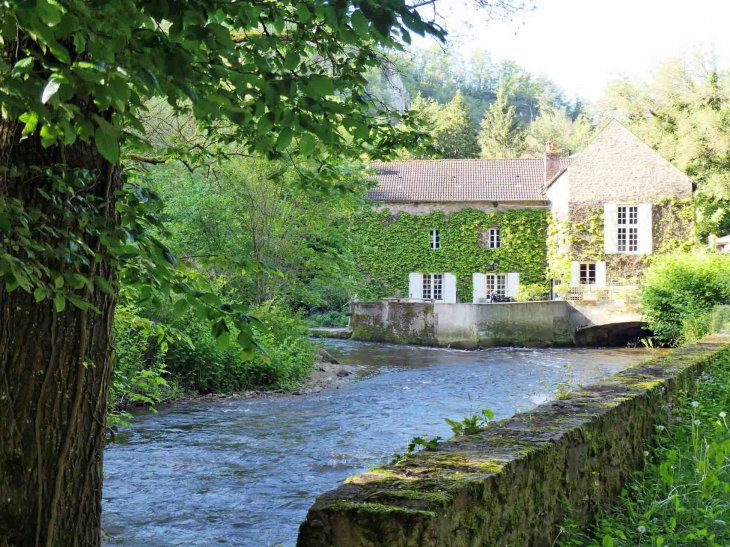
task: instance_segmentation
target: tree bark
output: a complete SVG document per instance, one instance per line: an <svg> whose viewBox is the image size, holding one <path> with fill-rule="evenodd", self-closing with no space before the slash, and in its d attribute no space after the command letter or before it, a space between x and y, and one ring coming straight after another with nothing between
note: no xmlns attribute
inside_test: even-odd
<svg viewBox="0 0 730 547"><path fill-rule="evenodd" d="M56 312L52 300L46 299L39 303L21 288L7 292L4 279L0 278L0 547L84 547L101 545L101 523L102 467L108 393L112 377L111 334L116 298L99 290L80 289L75 292L102 312L82 311L69 302L61 313ZM48 201L39 194L38 188L46 182L27 167L63 164L68 168L85 168L94 173L97 182L89 187L88 193L110 201L103 214L107 223L115 223L114 192L122 186L118 167L105 162L93 145L79 141L71 146L57 145L44 150L37 134L21 141L22 124L0 118L0 167L21 169L21 176L11 177L0 169L0 199L19 198L27 206L50 212ZM100 276L110 282L116 280L116 271L107 263L95 260L76 271L87 277ZM73 229L67 221L50 219L46 223L59 231ZM95 251L103 250L97 237L85 236L86 243ZM45 264L55 270L77 268L72 264ZM0 239L0 252L18 253ZM50 234L47 241L55 244Z"/></svg>

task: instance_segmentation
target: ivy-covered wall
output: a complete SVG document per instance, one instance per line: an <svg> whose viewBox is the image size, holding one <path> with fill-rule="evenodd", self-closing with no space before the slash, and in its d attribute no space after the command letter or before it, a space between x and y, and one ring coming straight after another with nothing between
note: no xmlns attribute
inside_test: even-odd
<svg viewBox="0 0 730 547"><path fill-rule="evenodd" d="M496 273L519 272L521 285L542 282L547 293L549 286L545 279L547 260L546 240L549 210L532 209L486 212L473 209L466 209L446 215L442 211L417 216L402 212L394 215L387 209L379 212L371 211L358 215L352 228L364 243L357 253L358 266L365 274L366 282L358 294L359 300L375 300L390 296L408 297L408 277L410 272L435 273L451 272L457 276L457 297L460 302L472 302L472 274L476 272L492 272ZM495 226L499 226L502 248L488 249L488 229ZM432 229L440 230L441 249L431 250L429 234Z"/></svg>
<svg viewBox="0 0 730 547"><path fill-rule="evenodd" d="M553 213L548 220L548 240L547 244L548 278L561 279L568 284L570 280L570 261L607 261L607 282L633 282L638 279L654 257L682 249L687 250L694 242L694 210L692 200L680 200L676 198L664 198L655 201L652 208L653 224L653 251L650 255L624 254L604 254L604 215L602 206L571 207L568 221Z"/></svg>

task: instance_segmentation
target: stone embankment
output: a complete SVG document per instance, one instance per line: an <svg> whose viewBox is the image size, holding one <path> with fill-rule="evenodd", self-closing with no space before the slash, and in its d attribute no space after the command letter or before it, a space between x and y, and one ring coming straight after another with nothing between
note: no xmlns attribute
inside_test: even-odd
<svg viewBox="0 0 730 547"><path fill-rule="evenodd" d="M438 445L438 449L410 455L399 462L349 478L344 485L319 497L300 529L297 547L549 547L555 543L558 525L571 507L570 519L582 525L590 521L599 503L616 501L628 476L641 465L646 443L653 438L657 425L668 418L664 406L680 390L693 390L698 373L712 365L713 357L730 346L730 333L725 331L592 385L571 393L567 399L553 401L491 425L476 435L458 437Z"/></svg>

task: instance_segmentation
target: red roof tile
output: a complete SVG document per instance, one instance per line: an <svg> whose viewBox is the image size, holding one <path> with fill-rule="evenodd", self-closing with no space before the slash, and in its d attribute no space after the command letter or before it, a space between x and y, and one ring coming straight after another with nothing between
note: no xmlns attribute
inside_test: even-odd
<svg viewBox="0 0 730 547"><path fill-rule="evenodd" d="M542 189L545 184L543 158L525 159L422 160L375 162L370 166L376 171L378 186L367 194L372 199L385 202L434 202L507 201L547 201ZM570 158L560 158L561 171L569 165Z"/></svg>

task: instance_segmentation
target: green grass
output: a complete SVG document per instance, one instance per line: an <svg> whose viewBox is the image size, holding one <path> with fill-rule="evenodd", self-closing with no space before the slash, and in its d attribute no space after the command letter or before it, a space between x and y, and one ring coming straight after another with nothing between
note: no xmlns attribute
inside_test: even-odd
<svg viewBox="0 0 730 547"><path fill-rule="evenodd" d="M648 442L642 469L635 472L622 491L620 506L601 506L596 522L587 533L571 522L562 525L556 545L563 547L583 546L590 547L677 547L682 546L725 547L730 545L730 427L730 351L725 351L698 380L694 394L681 394L667 406L665 424L657 426L655 442Z"/></svg>

